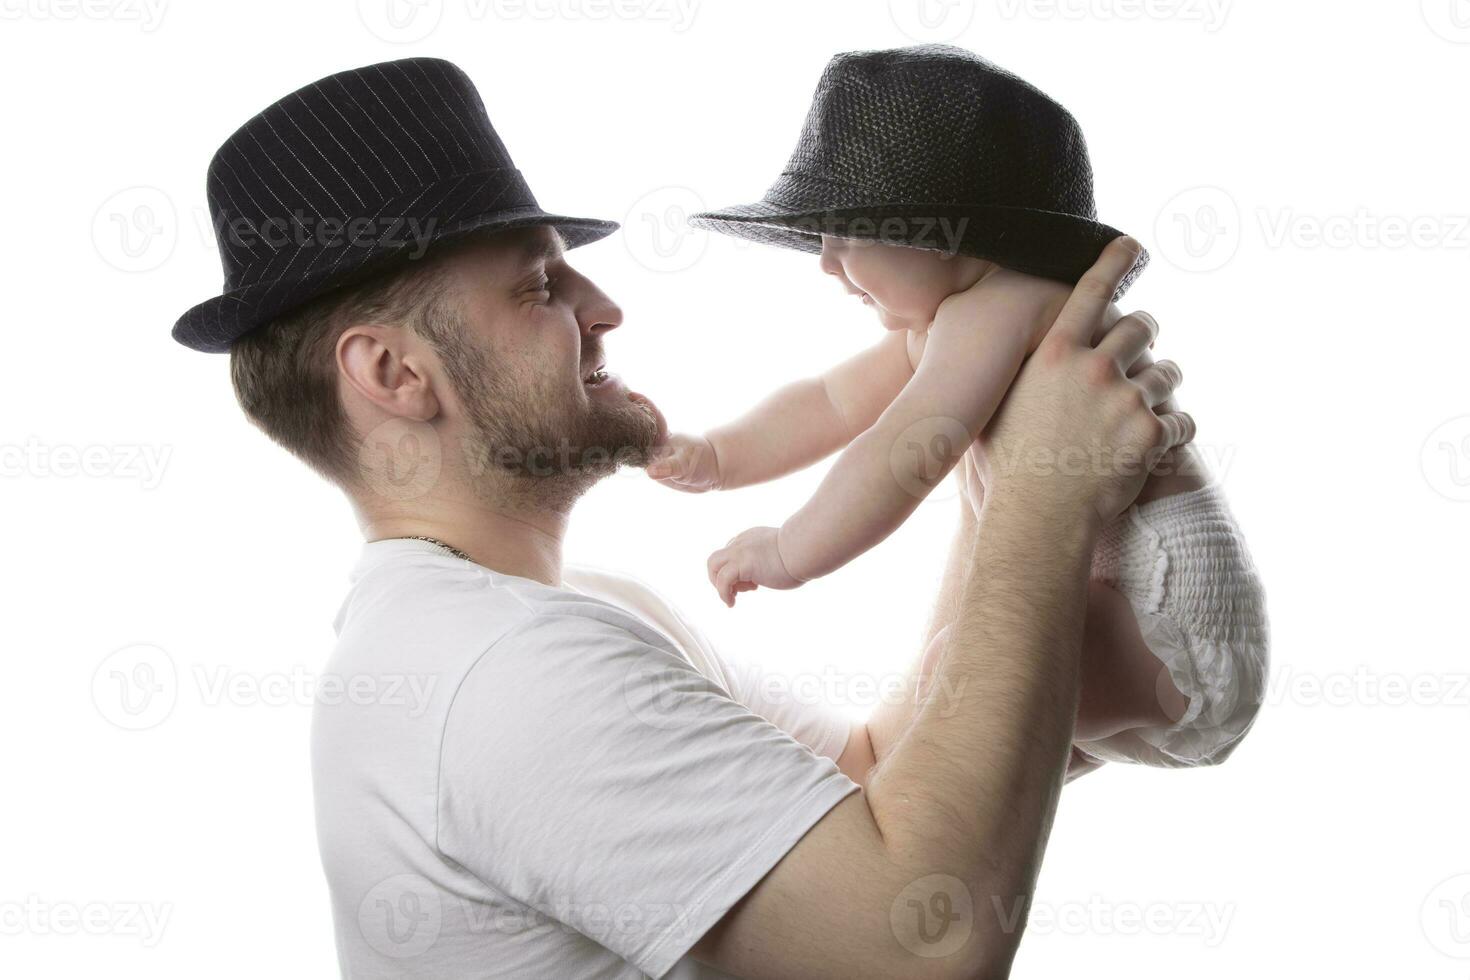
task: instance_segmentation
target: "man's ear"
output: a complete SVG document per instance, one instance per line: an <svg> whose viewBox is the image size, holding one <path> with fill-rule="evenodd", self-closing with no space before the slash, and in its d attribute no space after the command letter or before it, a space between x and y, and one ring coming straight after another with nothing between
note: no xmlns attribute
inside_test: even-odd
<svg viewBox="0 0 1470 980"><path fill-rule="evenodd" d="M349 326L339 337L335 350L337 368L346 382L362 397L391 416L427 422L439 414L440 406L418 337L406 328L367 324Z"/></svg>

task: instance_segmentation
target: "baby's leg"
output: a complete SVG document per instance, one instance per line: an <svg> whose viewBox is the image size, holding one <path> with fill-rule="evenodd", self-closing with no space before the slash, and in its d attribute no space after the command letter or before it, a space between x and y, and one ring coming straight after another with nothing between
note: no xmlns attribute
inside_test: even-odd
<svg viewBox="0 0 1470 980"><path fill-rule="evenodd" d="M1124 595L1111 586L1095 580L1090 583L1087 612L1080 665L1079 704L1074 736L1078 742L1096 741L1130 729L1173 725L1185 716L1190 700L1176 688L1169 672L1142 635L1135 610Z"/></svg>
<svg viewBox="0 0 1470 980"><path fill-rule="evenodd" d="M1174 767L1222 762L1249 727L1264 697L1268 649L1268 628L1263 590L1241 533L1217 486L1207 486L1135 505L1105 529L1094 556L1092 579L1125 598L1134 618L1135 634L1125 628L1126 614L1115 608L1115 621L1100 627L1098 635L1120 643L1141 639L1173 682L1158 685L1166 700L1172 688L1183 700L1163 708L1177 722L1138 725L1081 743L1081 749L1098 758ZM1125 648L1121 659L1138 664L1142 660ZM1107 650L1101 657L1111 663L1115 651Z"/></svg>

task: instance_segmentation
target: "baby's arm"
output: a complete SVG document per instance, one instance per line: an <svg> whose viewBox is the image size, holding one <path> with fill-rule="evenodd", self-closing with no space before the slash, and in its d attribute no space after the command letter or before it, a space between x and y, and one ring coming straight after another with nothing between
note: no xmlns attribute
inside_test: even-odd
<svg viewBox="0 0 1470 980"><path fill-rule="evenodd" d="M797 381L774 392L741 417L700 436L673 434L661 458L648 468L649 476L674 488L686 490L734 489L772 480L812 465L842 447L874 422L912 375L905 344L906 332L891 332L878 343L816 377Z"/></svg>
<svg viewBox="0 0 1470 980"><path fill-rule="evenodd" d="M868 428L912 376L905 346L905 332L888 332L880 342L834 367L819 377L798 382L776 392L742 417L707 434L719 461L723 488L731 489L773 480L809 466L850 443L855 436Z"/></svg>
<svg viewBox="0 0 1470 980"><path fill-rule="evenodd" d="M727 605L733 605L737 593L759 587L788 589L837 569L887 537L950 470L988 422L1025 359L1051 322L1036 292L1015 280L982 283L944 300L928 332L924 351L913 376L876 420L847 446L810 500L780 528L756 527L741 533L708 559L708 577Z"/></svg>
<svg viewBox="0 0 1470 980"><path fill-rule="evenodd" d="M781 527L777 540L781 560L790 576L802 582L832 572L883 540L908 517L930 490L947 474L991 418L1025 358L1040 339L1038 309L1019 289L982 283L945 301L929 330L925 351L913 377L873 425L852 441L833 466L812 498Z"/></svg>

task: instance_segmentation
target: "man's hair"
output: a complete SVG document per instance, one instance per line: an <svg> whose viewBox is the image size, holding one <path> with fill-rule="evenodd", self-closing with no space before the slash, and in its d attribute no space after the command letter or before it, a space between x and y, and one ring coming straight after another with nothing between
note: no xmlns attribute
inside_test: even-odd
<svg viewBox="0 0 1470 980"><path fill-rule="evenodd" d="M433 342L442 340L452 318L442 308L447 288L442 265L429 257L396 267L362 283L337 289L290 311L239 338L230 349L231 378L238 402L248 417L265 434L338 486L350 487L358 483L358 434L352 431L339 394L335 347L343 332L354 324L368 322L409 327Z"/></svg>

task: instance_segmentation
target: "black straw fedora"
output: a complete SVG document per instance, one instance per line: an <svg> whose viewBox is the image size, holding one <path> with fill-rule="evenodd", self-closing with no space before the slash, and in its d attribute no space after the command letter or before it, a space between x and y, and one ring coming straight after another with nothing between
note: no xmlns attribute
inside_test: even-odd
<svg viewBox="0 0 1470 980"><path fill-rule="evenodd" d="M692 215L692 225L751 240L812 252L820 251L822 235L879 240L989 259L1017 271L1075 283L1120 231L1097 221L1091 167L1081 129L1068 110L1025 81L967 50L947 45L922 45L900 49L841 53L832 58L821 77L796 148L781 175L760 202ZM1145 250L1118 290L1121 296L1149 259Z"/></svg>
<svg viewBox="0 0 1470 980"><path fill-rule="evenodd" d="M459 67L440 59L412 58L336 73L290 94L249 120L221 146L208 167L207 195L224 272L223 293L192 308L177 321L171 335L183 345L206 352L224 352L238 337L307 301L421 255L434 242L465 232L549 225L557 229L570 249L603 238L618 228L615 222L559 215L543 211L492 126L474 85Z"/></svg>

